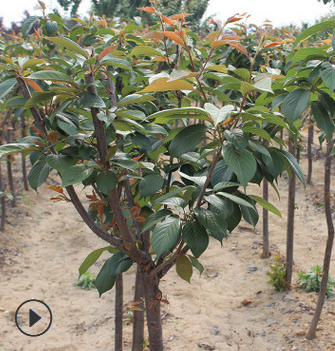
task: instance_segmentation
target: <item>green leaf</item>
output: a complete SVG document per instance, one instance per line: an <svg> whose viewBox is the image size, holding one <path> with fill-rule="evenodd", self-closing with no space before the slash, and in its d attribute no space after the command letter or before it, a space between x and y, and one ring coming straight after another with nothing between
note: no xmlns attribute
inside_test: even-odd
<svg viewBox="0 0 335 351"><path fill-rule="evenodd" d="M164 91L173 90L193 90L193 85L187 81L185 80L179 80L169 81L169 77L162 77L164 78L159 78L155 80L150 84L139 92L141 93L148 92Z"/></svg>
<svg viewBox="0 0 335 351"><path fill-rule="evenodd" d="M252 208L250 207L241 206L241 210L244 220L251 225L255 227L258 222L259 218L259 217L256 207L255 209L255 205L256 201L248 196L244 194L239 195L242 196L245 201L249 202L252 206Z"/></svg>
<svg viewBox="0 0 335 351"><path fill-rule="evenodd" d="M201 254L207 249L209 242L209 238L205 228L201 226L198 222L187 222L184 226L182 230L182 236L185 241L190 248L191 251L196 258L200 257Z"/></svg>
<svg viewBox="0 0 335 351"><path fill-rule="evenodd" d="M316 48L305 48L298 50L294 55L292 60L292 64L294 64L298 62L303 60L322 59L326 59L329 55L325 50Z"/></svg>
<svg viewBox="0 0 335 351"><path fill-rule="evenodd" d="M235 108L233 105L227 105L219 109L214 105L209 103L205 103L204 107L209 114L210 114L211 118L214 122L215 127L220 123L224 121L230 117L233 110L234 112Z"/></svg>
<svg viewBox="0 0 335 351"><path fill-rule="evenodd" d="M109 260L112 258L109 258L104 264L100 270L96 278L95 285L99 293L99 298L104 293L112 289L115 283L115 281L116 277L111 275L110 273L109 264Z"/></svg>
<svg viewBox="0 0 335 351"><path fill-rule="evenodd" d="M133 70L130 64L125 60L115 57L110 54L107 54L100 62L100 64L104 66L110 66L117 67L123 69L129 70Z"/></svg>
<svg viewBox="0 0 335 351"><path fill-rule="evenodd" d="M190 176L180 171L179 173L182 178L186 178L186 179L190 180L201 187L205 184L207 177L205 176Z"/></svg>
<svg viewBox="0 0 335 351"><path fill-rule="evenodd" d="M248 133L250 133L260 137L270 142L271 141L271 137L268 132L267 132L263 129L256 127L248 125L244 125L246 126L243 126L243 132Z"/></svg>
<svg viewBox="0 0 335 351"><path fill-rule="evenodd" d="M324 21L315 25L310 27L301 33L296 39L294 43L294 47L299 43L310 36L324 30L332 28L335 28L335 22L334 20L330 20L328 21Z"/></svg>
<svg viewBox="0 0 335 351"><path fill-rule="evenodd" d="M248 136L240 129L232 129L230 130L226 130L224 133L225 138L231 143L240 151L242 151L247 147L248 143Z"/></svg>
<svg viewBox="0 0 335 351"><path fill-rule="evenodd" d="M291 125L292 124L299 118L307 108L310 100L310 91L302 89L297 89L289 93L285 99L283 105L283 112L284 114L288 119Z"/></svg>
<svg viewBox="0 0 335 351"><path fill-rule="evenodd" d="M96 182L98 188L102 193L107 195L109 194L111 190L115 188L117 182L117 178L114 172L112 171L104 171L106 172L101 172L97 175Z"/></svg>
<svg viewBox="0 0 335 351"><path fill-rule="evenodd" d="M198 259L192 256L188 255L189 260L190 259L192 266L198 270L201 276L202 272L203 274L204 269L203 265L197 260Z"/></svg>
<svg viewBox="0 0 335 351"><path fill-rule="evenodd" d="M54 96L60 94L54 91L48 91L46 92L35 92L31 98L25 103L25 107L27 108L31 107L35 107L37 104L42 103L46 101L50 101Z"/></svg>
<svg viewBox="0 0 335 351"><path fill-rule="evenodd" d="M0 99L1 99L7 95L12 89L15 86L17 82L18 81L14 78L10 78L10 79L3 81L0 85Z"/></svg>
<svg viewBox="0 0 335 351"><path fill-rule="evenodd" d="M39 150L34 144L30 142L24 143L16 142L18 143L5 144L0 146L0 157L1 159L4 155L5 156L16 153L32 151L37 151Z"/></svg>
<svg viewBox="0 0 335 351"><path fill-rule="evenodd" d="M265 78L258 80L254 85L254 87L261 91L266 92L274 93L272 89L272 81L271 77L265 77Z"/></svg>
<svg viewBox="0 0 335 351"><path fill-rule="evenodd" d="M74 165L68 168L63 172L62 177L63 175L62 182L62 187L64 187L75 184L80 183L84 180L86 179L93 173L94 169L89 167L89 166L82 164L77 164L79 165Z"/></svg>
<svg viewBox="0 0 335 351"><path fill-rule="evenodd" d="M49 166L54 169L55 169L62 174L65 170L73 165L74 161L71 157L64 155L58 154L60 155L51 154L46 157L46 161Z"/></svg>
<svg viewBox="0 0 335 351"><path fill-rule="evenodd" d="M182 208L182 209L186 207L186 203L184 199L177 197L171 197L171 198L160 201L162 204L171 206L175 207L175 210L177 210L177 208Z"/></svg>
<svg viewBox="0 0 335 351"><path fill-rule="evenodd" d="M172 250L179 240L181 232L181 222L179 218L169 217L165 221L161 223L156 226L152 233L152 240L151 238L152 247L156 254L158 260L161 255L167 251Z"/></svg>
<svg viewBox="0 0 335 351"><path fill-rule="evenodd" d="M250 197L257 201L257 203L265 209L282 218L282 216L279 210L273 205L267 201L260 197L255 195L249 195L249 197Z"/></svg>
<svg viewBox="0 0 335 351"><path fill-rule="evenodd" d="M130 56L129 57L142 55L149 56L161 56L162 54L161 52L157 50L150 46L140 45L142 46L137 46L126 56Z"/></svg>
<svg viewBox="0 0 335 351"><path fill-rule="evenodd" d="M168 199L180 193L184 190L188 189L189 188L194 188L191 186L184 186L186 187L179 188L171 191L165 194L157 199L153 202L153 205L155 205L159 203L161 203L167 199Z"/></svg>
<svg viewBox="0 0 335 351"><path fill-rule="evenodd" d="M321 64L320 70L320 74L323 81L326 84L330 91L330 94L333 94L332 93L335 88L335 70L333 64L332 66L329 62L325 62Z"/></svg>
<svg viewBox="0 0 335 351"><path fill-rule="evenodd" d="M108 261L109 261L109 266L110 274L115 277L120 274L128 270L132 265L133 261L129 258L127 254L126 255L123 251L119 251L113 255Z"/></svg>
<svg viewBox="0 0 335 351"><path fill-rule="evenodd" d="M36 66L37 65L45 62L45 59L41 59L33 58L31 59L30 59L23 64L22 67L24 69L34 66Z"/></svg>
<svg viewBox="0 0 335 351"><path fill-rule="evenodd" d="M282 154L282 155L289 163L293 170L296 174L300 181L305 185L305 180L304 175L299 165L293 155L285 150L278 149L277 151Z"/></svg>
<svg viewBox="0 0 335 351"><path fill-rule="evenodd" d="M172 157L180 157L181 155L190 151L199 143L206 133L208 129L207 125L199 124L194 124L196 125L191 125L181 130L172 141L169 148Z"/></svg>
<svg viewBox="0 0 335 351"><path fill-rule="evenodd" d="M83 262L79 268L79 275L78 279L98 260L103 252L107 250L110 252L112 252L111 251L116 253L118 251L112 246L109 246L95 250L88 255Z"/></svg>
<svg viewBox="0 0 335 351"><path fill-rule="evenodd" d="M183 238L189 247L195 257L197 258L207 249L209 241L208 235L206 230L203 226L198 223L200 222L187 222L184 226L182 232L182 234Z"/></svg>
<svg viewBox="0 0 335 351"><path fill-rule="evenodd" d="M155 194L158 190L162 189L164 183L164 179L161 175L157 174L150 174L146 176L140 181L138 187L139 192L143 198Z"/></svg>
<svg viewBox="0 0 335 351"><path fill-rule="evenodd" d="M214 186L219 183L221 182L225 182L230 181L233 175L233 171L228 167L227 163L223 160L219 160L215 168L211 178L211 182Z"/></svg>
<svg viewBox="0 0 335 351"><path fill-rule="evenodd" d="M130 104L133 104L147 102L156 100L156 98L150 95L131 94L125 97L118 102L118 108L126 106Z"/></svg>
<svg viewBox="0 0 335 351"><path fill-rule="evenodd" d="M226 163L229 167L236 175L240 184L245 187L250 180L254 177L257 168L257 164L253 155L247 150L241 151L235 148L233 144L225 142L222 149L222 154Z"/></svg>
<svg viewBox="0 0 335 351"><path fill-rule="evenodd" d="M21 28L22 36L24 39L25 40L26 40L29 33L33 27L35 23L41 17L37 16L30 16L24 21Z"/></svg>
<svg viewBox="0 0 335 351"><path fill-rule="evenodd" d="M172 211L165 209L163 209L153 213L147 217L142 227L142 232L149 230L166 217L172 214Z"/></svg>
<svg viewBox="0 0 335 351"><path fill-rule="evenodd" d="M74 80L68 75L58 71L44 70L43 71L39 71L35 72L30 76L27 78L31 79L42 80L55 81L66 82L70 83L75 84Z"/></svg>
<svg viewBox="0 0 335 351"><path fill-rule="evenodd" d="M245 200L240 197L237 196L229 193L223 192L217 192L217 195L220 195L224 197L229 199L239 205L247 207L254 209L255 208L252 204Z"/></svg>
<svg viewBox="0 0 335 351"><path fill-rule="evenodd" d="M45 39L48 39L50 41L60 45L69 50L72 52L74 51L75 52L83 56L87 59L89 58L89 56L87 52L80 46L75 42L68 38L64 37L48 37Z"/></svg>
<svg viewBox="0 0 335 351"><path fill-rule="evenodd" d="M322 130L326 133L328 140L330 140L333 134L335 128L334 123L324 105L319 101L313 101L311 106L313 115L317 124L320 128Z"/></svg>
<svg viewBox="0 0 335 351"><path fill-rule="evenodd" d="M189 283L193 273L193 269L192 264L189 258L185 255L179 255L176 261L176 271L179 276L183 279Z"/></svg>
<svg viewBox="0 0 335 351"><path fill-rule="evenodd" d="M82 106L84 106L92 108L105 108L106 106L104 102L101 98L101 97L93 93L89 92L85 92L81 94L81 97L79 103Z"/></svg>
<svg viewBox="0 0 335 351"><path fill-rule="evenodd" d="M166 123L170 121L172 119L191 118L195 118L209 121L208 115L209 115L207 111L201 108L193 107L186 107L182 108L176 108L159 111L149 116L148 119L154 119L154 123Z"/></svg>
<svg viewBox="0 0 335 351"><path fill-rule="evenodd" d="M30 171L28 175L28 181L30 186L36 191L38 187L45 182L48 177L50 171L50 167L46 163L45 159L40 159L36 162L35 162Z"/></svg>
<svg viewBox="0 0 335 351"><path fill-rule="evenodd" d="M202 208L195 208L194 211L198 220L205 228L210 230L211 231L225 231L227 227L226 221L225 221L223 217L209 210Z"/></svg>

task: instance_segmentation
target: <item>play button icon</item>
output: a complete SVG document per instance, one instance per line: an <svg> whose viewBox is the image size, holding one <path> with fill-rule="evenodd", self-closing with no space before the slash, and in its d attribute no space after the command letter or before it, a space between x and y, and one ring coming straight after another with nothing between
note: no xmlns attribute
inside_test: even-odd
<svg viewBox="0 0 335 351"><path fill-rule="evenodd" d="M25 335L33 337L40 336L47 332L51 326L52 322L52 315L51 311L49 307L46 303L40 300L33 299L23 302L17 309L15 315L15 322L18 329Z"/></svg>
<svg viewBox="0 0 335 351"><path fill-rule="evenodd" d="M41 319L41 318L38 314L33 311L34 310L29 309L29 327L31 327Z"/></svg>

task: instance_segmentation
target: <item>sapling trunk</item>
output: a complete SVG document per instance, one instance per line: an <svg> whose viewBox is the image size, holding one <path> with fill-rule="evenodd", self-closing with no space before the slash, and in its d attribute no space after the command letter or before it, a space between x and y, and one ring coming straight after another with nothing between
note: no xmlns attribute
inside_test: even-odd
<svg viewBox="0 0 335 351"><path fill-rule="evenodd" d="M25 191L29 191L29 185L27 175L26 159L23 153L21 155L22 173L24 188ZM22 114L20 118L21 124L21 136L23 139L26 135L26 127L25 116L23 115Z"/></svg>
<svg viewBox="0 0 335 351"><path fill-rule="evenodd" d="M0 188L1 198L0 196L1 202L1 220L0 229L2 232L5 231L5 225L6 211L6 207L5 190L4 181L2 175L2 164L0 159Z"/></svg>
<svg viewBox="0 0 335 351"><path fill-rule="evenodd" d="M144 319L144 284L142 276L139 269L141 268L137 267L136 276L135 289L134 298L134 302L138 303L135 307L141 309L133 311L133 334L132 347L132 351L143 351Z"/></svg>
<svg viewBox="0 0 335 351"><path fill-rule="evenodd" d="M293 256L294 234L294 225L295 203L296 174L291 167L291 178L289 182L288 197L288 201L287 224L287 229L286 252L286 273L285 278L286 284L286 288L290 290L292 280L293 262ZM291 154L295 157L295 144L293 140L290 140L289 145L289 150Z"/></svg>
<svg viewBox="0 0 335 351"><path fill-rule="evenodd" d="M268 258L270 257L269 238L269 226L268 211L264 207L262 211L263 217L263 245L262 258ZM267 201L268 201L268 182L264 177L263 184L263 199Z"/></svg>
<svg viewBox="0 0 335 351"><path fill-rule="evenodd" d="M158 287L159 281L156 277L151 280L144 280L145 301L146 307L146 314L147 322L149 337L149 345L150 351L162 351L163 349L162 322L161 319L160 307L161 301L160 303L161 293Z"/></svg>
<svg viewBox="0 0 335 351"><path fill-rule="evenodd" d="M122 351L123 347L123 276L124 275L120 274L116 276L115 287L115 351Z"/></svg>
<svg viewBox="0 0 335 351"><path fill-rule="evenodd" d="M324 302L326 296L329 273L330 264L331 260L331 256L334 238L334 227L332 217L330 197L331 167L332 156L330 156L330 152L332 151L334 142L332 141L327 143L327 157L325 163L324 187L325 205L325 212L328 232L328 236L327 241L324 258L323 268L323 272L320 290L316 308L310 325L306 335L306 339L310 340L316 337L316 329L321 315Z"/></svg>
<svg viewBox="0 0 335 351"><path fill-rule="evenodd" d="M314 134L314 126L312 123L308 130L308 138L307 147L308 165L307 184L311 184L312 178L312 166L313 162L312 155L313 134Z"/></svg>
<svg viewBox="0 0 335 351"><path fill-rule="evenodd" d="M12 207L16 207L16 201L15 186L12 168L12 158L9 154L6 159L7 159L7 168L8 182L10 190L11 196L12 194L11 205ZM13 132L11 128L8 128L7 133L7 143L11 143L12 141L12 136Z"/></svg>

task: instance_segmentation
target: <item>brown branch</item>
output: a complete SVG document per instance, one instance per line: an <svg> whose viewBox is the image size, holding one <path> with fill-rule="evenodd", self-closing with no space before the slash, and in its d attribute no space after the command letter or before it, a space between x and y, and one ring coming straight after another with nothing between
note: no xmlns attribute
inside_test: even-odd
<svg viewBox="0 0 335 351"><path fill-rule="evenodd" d="M72 186L67 186L66 189L69 195L71 200L77 211L80 215L89 228L99 237L119 249L122 249L122 240L119 238L111 236L110 234L98 226L88 213L81 202L73 186L71 185Z"/></svg>
<svg viewBox="0 0 335 351"><path fill-rule="evenodd" d="M39 130L45 139L49 142L48 138L48 134L45 125L45 123L41 116L39 111L35 108L33 106L30 110L33 116L35 122ZM25 82L21 77L16 78L18 82L22 92L25 98L30 99L31 95L29 90Z"/></svg>

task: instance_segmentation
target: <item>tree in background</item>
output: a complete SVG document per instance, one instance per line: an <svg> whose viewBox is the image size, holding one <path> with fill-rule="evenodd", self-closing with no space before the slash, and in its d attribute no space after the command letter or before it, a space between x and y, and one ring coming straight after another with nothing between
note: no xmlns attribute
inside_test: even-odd
<svg viewBox="0 0 335 351"><path fill-rule="evenodd" d="M141 16L143 19L143 13L137 8L150 6L150 0L127 0L123 1L119 0L92 0L92 7L93 11L98 17L103 15L108 18L117 17L128 19L137 16ZM168 16L181 12L189 14L191 15L187 17L187 21L192 25L198 25L207 8L209 0L162 0L158 6L163 15ZM71 8L71 16L75 16L80 4L82 0L57 0L60 5L66 11Z"/></svg>

